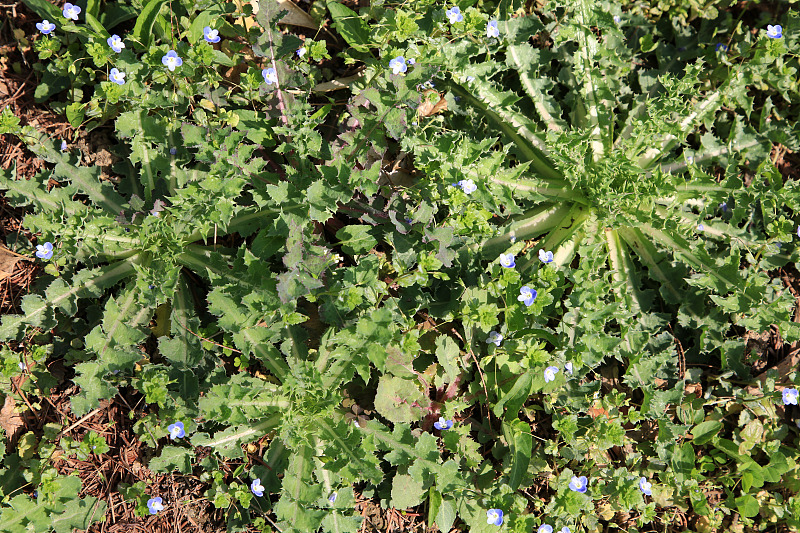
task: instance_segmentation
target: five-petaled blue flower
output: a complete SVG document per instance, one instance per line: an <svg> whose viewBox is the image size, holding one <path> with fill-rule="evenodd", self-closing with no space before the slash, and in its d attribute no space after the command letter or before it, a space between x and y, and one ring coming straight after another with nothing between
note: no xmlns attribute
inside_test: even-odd
<svg viewBox="0 0 800 533"><path fill-rule="evenodd" d="M211 43L216 43L220 42L219 31L208 26L205 26L203 30L203 36L206 42Z"/></svg>
<svg viewBox="0 0 800 533"><path fill-rule="evenodd" d="M454 6L446 11L446 15L448 18L450 23L453 24L463 21L463 16L458 6Z"/></svg>
<svg viewBox="0 0 800 533"><path fill-rule="evenodd" d="M262 75L267 85L278 84L278 79L276 70L272 67L262 69Z"/></svg>
<svg viewBox="0 0 800 533"><path fill-rule="evenodd" d="M47 35L51 33L56 27L55 23L50 23L46 18L40 23L36 23L36 28L43 34Z"/></svg>
<svg viewBox="0 0 800 533"><path fill-rule="evenodd" d="M122 49L124 49L125 45L119 35L115 34L110 37L107 40L108 45L117 53L121 53Z"/></svg>
<svg viewBox="0 0 800 533"><path fill-rule="evenodd" d="M782 37L782 25L767 25L767 36L770 38L777 39Z"/></svg>
<svg viewBox="0 0 800 533"><path fill-rule="evenodd" d="M170 71L174 71L176 67L180 67L183 63L182 59L180 58L174 50L169 50L167 54L162 57L162 62Z"/></svg>
<svg viewBox="0 0 800 533"><path fill-rule="evenodd" d="M172 440L176 440L176 439L185 437L184 424L180 421L176 421L176 422L168 426L169 435Z"/></svg>
<svg viewBox="0 0 800 533"><path fill-rule="evenodd" d="M560 532L561 533L571 533L570 528L566 526L564 526Z"/></svg>
<svg viewBox="0 0 800 533"><path fill-rule="evenodd" d="M35 255L40 258L46 260L52 259L53 251L53 244L49 242L46 242L42 245L37 245L37 250Z"/></svg>
<svg viewBox="0 0 800 533"><path fill-rule="evenodd" d="M250 488L254 495L262 498L265 488L261 483L260 478L257 478L252 481Z"/></svg>
<svg viewBox="0 0 800 533"><path fill-rule="evenodd" d="M553 527L547 524L541 524L537 530L537 533L553 533Z"/></svg>
<svg viewBox="0 0 800 533"><path fill-rule="evenodd" d="M718 52L723 51L721 52L726 52L730 49L729 48L726 44L722 43L716 43L715 47L715 51Z"/></svg>
<svg viewBox="0 0 800 533"><path fill-rule="evenodd" d="M70 19L74 21L78 21L78 16L81 12L81 8L70 3L65 3L63 9L62 13L65 18Z"/></svg>
<svg viewBox="0 0 800 533"><path fill-rule="evenodd" d="M554 258L553 253L552 251L545 251L544 249L540 249L538 253L539 258L541 262L545 263L549 263L553 262Z"/></svg>
<svg viewBox="0 0 800 533"><path fill-rule="evenodd" d="M174 147L173 147L169 149L170 156L171 155L176 155L177 151L178 150Z"/></svg>
<svg viewBox="0 0 800 533"><path fill-rule="evenodd" d="M520 288L520 294L517 298L518 301L523 302L527 306L532 305L537 296L537 291L528 287L529 286L524 286Z"/></svg>
<svg viewBox="0 0 800 533"><path fill-rule="evenodd" d="M307 49L303 46L296 50L296 55L297 53L298 58L302 58L306 53Z"/></svg>
<svg viewBox="0 0 800 533"><path fill-rule="evenodd" d="M476 184L470 179L466 179L464 180L460 180L457 184L462 190L465 193L469 195L477 190Z"/></svg>
<svg viewBox="0 0 800 533"><path fill-rule="evenodd" d="M444 417L440 417L438 421L434 423L434 428L438 430L450 430L453 426L453 421L445 419Z"/></svg>
<svg viewBox="0 0 800 533"><path fill-rule="evenodd" d="M328 500L331 504L335 503L336 500L338 496L338 493L334 491L328 498Z"/></svg>
<svg viewBox="0 0 800 533"><path fill-rule="evenodd" d="M613 21L617 24L619 24L621 21L621 17L618 15L614 15L613 17Z"/></svg>
<svg viewBox="0 0 800 533"><path fill-rule="evenodd" d="M639 488L643 494L650 496L652 495L652 485L645 477L641 477L639 481Z"/></svg>
<svg viewBox="0 0 800 533"><path fill-rule="evenodd" d="M154 515L158 512L164 509L163 501L161 497L156 497L148 500L147 504L150 514Z"/></svg>
<svg viewBox="0 0 800 533"><path fill-rule="evenodd" d="M491 331L488 337L485 342L488 344L494 344L499 347L503 339L503 335L495 331Z"/></svg>
<svg viewBox="0 0 800 533"><path fill-rule="evenodd" d="M499 34L498 21L494 20L490 20L487 24L486 33L488 38L498 38Z"/></svg>
<svg viewBox="0 0 800 533"><path fill-rule="evenodd" d="M389 66L392 70L394 75L407 72L407 66L405 58L402 56L398 56L389 62Z"/></svg>
<svg viewBox="0 0 800 533"><path fill-rule="evenodd" d="M410 58L407 60L407 64L411 66L415 65L416 61L414 58Z"/></svg>
<svg viewBox="0 0 800 533"><path fill-rule="evenodd" d="M501 509L489 509L487 512L487 524L495 525L498 526L502 525L504 513Z"/></svg>
<svg viewBox="0 0 800 533"><path fill-rule="evenodd" d="M583 476L577 477L578 476L573 476L568 486L572 490L577 492L584 493L587 491L588 483L587 477Z"/></svg>
<svg viewBox="0 0 800 533"><path fill-rule="evenodd" d="M799 394L797 388L785 388L782 393L782 398L785 405L798 405L798 398Z"/></svg>
<svg viewBox="0 0 800 533"><path fill-rule="evenodd" d="M117 68L111 68L109 76L109 80L119 85L123 85L125 82L125 78L126 74L124 72L120 72Z"/></svg>
<svg viewBox="0 0 800 533"><path fill-rule="evenodd" d="M555 376L559 371L558 367L554 366L548 366L544 371L544 378L546 383L555 380Z"/></svg>
<svg viewBox="0 0 800 533"><path fill-rule="evenodd" d="M703 224L698 224L697 227L697 231L698 231L702 232L705 229Z"/></svg>
<svg viewBox="0 0 800 533"><path fill-rule="evenodd" d="M68 146L67 147L67 142L64 140L61 141L60 150L63 152L67 150Z"/></svg>
<svg viewBox="0 0 800 533"><path fill-rule="evenodd" d="M515 256L511 253L507 254L500 254L499 259L501 265L506 268L515 268Z"/></svg>
<svg viewBox="0 0 800 533"><path fill-rule="evenodd" d="M569 362L565 363L565 372L569 374L569 375L573 375L573 364L572 362Z"/></svg>

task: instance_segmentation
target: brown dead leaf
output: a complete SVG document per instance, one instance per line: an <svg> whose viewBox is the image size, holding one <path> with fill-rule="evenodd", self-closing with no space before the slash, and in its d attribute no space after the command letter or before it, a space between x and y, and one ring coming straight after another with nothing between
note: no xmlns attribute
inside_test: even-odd
<svg viewBox="0 0 800 533"><path fill-rule="evenodd" d="M0 245L0 281L12 275L16 265L24 256L13 252L4 246Z"/></svg>
<svg viewBox="0 0 800 533"><path fill-rule="evenodd" d="M422 100L418 108L418 116L427 117L437 113L442 112L447 110L447 103L445 98L439 93L432 89L424 91Z"/></svg>
<svg viewBox="0 0 800 533"><path fill-rule="evenodd" d="M20 414L15 408L15 402L12 396L6 396L4 404L0 412L0 427L2 427L9 441L13 443L19 435L24 424L23 420Z"/></svg>

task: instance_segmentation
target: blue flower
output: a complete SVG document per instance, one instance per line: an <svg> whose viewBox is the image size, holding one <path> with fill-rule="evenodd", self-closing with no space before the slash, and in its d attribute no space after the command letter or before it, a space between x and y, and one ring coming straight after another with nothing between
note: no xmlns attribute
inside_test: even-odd
<svg viewBox="0 0 800 533"><path fill-rule="evenodd" d="M328 500L331 504L335 503L336 500L338 496L338 493L334 491L331 494L328 498Z"/></svg>
<svg viewBox="0 0 800 533"><path fill-rule="evenodd" d="M782 398L785 405L798 405L798 396L799 394L797 388L785 388L782 393Z"/></svg>
<svg viewBox="0 0 800 533"><path fill-rule="evenodd" d="M724 212L727 212L729 208L726 202L723 202L719 204L720 209ZM800 227L799 230L800 232Z"/></svg>
<svg viewBox="0 0 800 533"><path fill-rule="evenodd" d="M475 80L475 77L473 76L468 76L465 78L467 82L471 82Z"/></svg>
<svg viewBox="0 0 800 533"><path fill-rule="evenodd" d="M767 25L767 36L770 38L777 39L782 37L782 25Z"/></svg>
<svg viewBox="0 0 800 533"><path fill-rule="evenodd" d="M450 23L453 24L463 21L463 15L462 15L459 7L456 6L446 11L446 15L448 18Z"/></svg>
<svg viewBox="0 0 800 533"><path fill-rule="evenodd" d="M267 85L278 84L278 79L276 70L272 67L262 69L262 75Z"/></svg>
<svg viewBox="0 0 800 533"><path fill-rule="evenodd" d="M515 256L511 253L507 254L500 254L499 259L501 265L506 268L515 268Z"/></svg>
<svg viewBox="0 0 800 533"><path fill-rule="evenodd" d="M167 427L171 439L174 440L185 437L184 423L177 421Z"/></svg>
<svg viewBox="0 0 800 533"><path fill-rule="evenodd" d="M26 366L23 362L18 362L18 366L20 370L24 372L25 371L27 367Z"/></svg>
<svg viewBox="0 0 800 533"><path fill-rule="evenodd" d="M158 512L164 509L163 501L161 497L156 497L148 500L147 504L150 514L154 516Z"/></svg>
<svg viewBox="0 0 800 533"><path fill-rule="evenodd" d="M67 150L67 142L64 140L61 141L60 150L63 152Z"/></svg>
<svg viewBox="0 0 800 533"><path fill-rule="evenodd" d="M206 42L211 43L216 43L220 42L219 31L215 29L213 29L209 26L205 26L203 30L203 36Z"/></svg>
<svg viewBox="0 0 800 533"><path fill-rule="evenodd" d="M108 45L117 53L121 53L122 49L124 49L125 45L121 38L116 33L107 39Z"/></svg>
<svg viewBox="0 0 800 533"><path fill-rule="evenodd" d="M491 331L488 337L485 342L488 344L494 344L499 347L503 339L503 335L495 331Z"/></svg>
<svg viewBox="0 0 800 533"><path fill-rule="evenodd" d="M564 526L560 532L561 533L571 533L570 528L566 526Z"/></svg>
<svg viewBox="0 0 800 533"><path fill-rule="evenodd" d="M475 184L470 178L465 180L460 180L457 184L462 190L465 193L469 195L477 190L477 186Z"/></svg>
<svg viewBox="0 0 800 533"><path fill-rule="evenodd" d="M178 150L174 147L173 147L169 149L170 156L171 155L176 155L177 151Z"/></svg>
<svg viewBox="0 0 800 533"><path fill-rule="evenodd" d="M62 13L65 18L70 19L74 21L78 21L78 16L81 12L81 8L70 3L65 3L63 9Z"/></svg>
<svg viewBox="0 0 800 533"><path fill-rule="evenodd" d="M453 426L453 421L445 419L444 417L440 417L438 421L434 423L434 428L438 430L450 430Z"/></svg>
<svg viewBox="0 0 800 533"><path fill-rule="evenodd" d="M800 226L798 226L797 233L798 237L800 237Z"/></svg>
<svg viewBox="0 0 800 533"><path fill-rule="evenodd" d="M540 249L538 253L539 258L541 262L546 263L552 263L554 259L554 257L552 251L545 251L544 249Z"/></svg>
<svg viewBox="0 0 800 533"><path fill-rule="evenodd" d="M389 66L392 70L394 75L407 72L407 67L406 62L403 56L398 56L389 62Z"/></svg>
<svg viewBox="0 0 800 533"><path fill-rule="evenodd" d="M119 85L124 85L125 79L126 74L124 72L120 72L117 68L112 68L109 75L109 80Z"/></svg>
<svg viewBox="0 0 800 533"><path fill-rule="evenodd" d="M501 509L489 509L487 512L487 524L495 525L498 526L502 525L504 513Z"/></svg>
<svg viewBox="0 0 800 533"><path fill-rule="evenodd" d="M407 60L407 64L412 66L415 65L416 61L414 58L410 58Z"/></svg>
<svg viewBox="0 0 800 533"><path fill-rule="evenodd" d="M613 17L613 21L617 24L619 24L621 21L621 17L618 15L614 15Z"/></svg>
<svg viewBox="0 0 800 533"><path fill-rule="evenodd" d="M572 362L569 362L565 363L565 372L569 374L569 375L573 375L573 364Z"/></svg>
<svg viewBox="0 0 800 533"><path fill-rule="evenodd" d="M650 496L652 495L652 485L645 477L641 477L639 481L639 488L643 494Z"/></svg>
<svg viewBox="0 0 800 533"><path fill-rule="evenodd" d="M553 527L549 525L545 524L541 524L537 530L537 533L553 533Z"/></svg>
<svg viewBox="0 0 800 533"><path fill-rule="evenodd" d="M726 44L722 43L716 43L715 47L715 51L718 52L722 51L723 53L728 51L730 49L729 48Z"/></svg>
<svg viewBox="0 0 800 533"><path fill-rule="evenodd" d="M524 286L520 288L520 294L517 298L518 301L523 302L527 306L532 305L537 296L537 291L528 287L529 286Z"/></svg>
<svg viewBox="0 0 800 533"><path fill-rule="evenodd" d="M43 34L48 35L56 28L56 24L50 23L46 18L40 23L36 23L36 28Z"/></svg>
<svg viewBox="0 0 800 533"><path fill-rule="evenodd" d="M37 250L35 255L40 258L46 260L51 259L53 252L53 244L49 242L45 242L44 245L37 245Z"/></svg>
<svg viewBox="0 0 800 533"><path fill-rule="evenodd" d="M261 483L259 478L257 478L252 481L250 488L252 493L258 497L262 497L264 492L265 488Z"/></svg>
<svg viewBox="0 0 800 533"><path fill-rule="evenodd" d="M698 224L697 227L697 231L698 231L702 232L705 229L703 224Z"/></svg>
<svg viewBox="0 0 800 533"><path fill-rule="evenodd" d="M298 57L298 58L302 58L306 53L307 49L303 46L296 50L296 53Z"/></svg>
<svg viewBox="0 0 800 533"><path fill-rule="evenodd" d="M578 477L577 476L573 476L568 486L571 490L582 493L586 492L588 485L588 481L586 476L582 476Z"/></svg>
<svg viewBox="0 0 800 533"><path fill-rule="evenodd" d="M498 21L494 20L490 20L487 24L486 33L488 38L498 38L499 34Z"/></svg>
<svg viewBox="0 0 800 533"><path fill-rule="evenodd" d="M176 67L180 67L183 63L182 59L180 58L174 50L169 50L167 54L162 57L162 62L171 72L174 71Z"/></svg>
<svg viewBox="0 0 800 533"><path fill-rule="evenodd" d="M546 383L550 382L554 380L555 380L555 376L559 371L558 367L554 366L548 366L544 371L544 378Z"/></svg>

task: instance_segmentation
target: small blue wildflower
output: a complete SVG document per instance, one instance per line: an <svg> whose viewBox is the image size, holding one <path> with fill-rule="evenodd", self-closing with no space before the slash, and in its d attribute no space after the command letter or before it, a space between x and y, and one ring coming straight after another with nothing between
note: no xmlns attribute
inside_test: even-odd
<svg viewBox="0 0 800 533"><path fill-rule="evenodd" d="M782 398L785 405L798 405L798 399L799 393L796 388L785 388L782 393Z"/></svg>
<svg viewBox="0 0 800 533"><path fill-rule="evenodd" d="M782 25L767 25L767 36L770 38L777 39L783 37L782 30Z"/></svg>
<svg viewBox="0 0 800 533"><path fill-rule="evenodd" d="M722 43L716 43L715 48L715 52L726 52L730 49L729 48L726 44Z"/></svg>
<svg viewBox="0 0 800 533"><path fill-rule="evenodd" d="M527 306L532 305L537 296L537 291L528 287L529 286L524 286L520 288L520 294L517 298L518 301L523 302Z"/></svg>
<svg viewBox="0 0 800 533"><path fill-rule="evenodd" d="M800 236L800 226L798 226L797 232L796 232L799 238Z"/></svg>
<svg viewBox="0 0 800 533"><path fill-rule="evenodd" d="M573 375L573 364L572 362L569 362L565 363L565 372L569 374L569 375Z"/></svg>
<svg viewBox="0 0 800 533"><path fill-rule="evenodd" d="M698 224L697 227L697 231L698 231L702 232L705 229L703 224Z"/></svg>
<svg viewBox="0 0 800 533"><path fill-rule="evenodd" d="M469 195L477 190L477 187L474 182L470 178L465 180L459 180L458 185L462 190L463 192Z"/></svg>
<svg viewBox="0 0 800 533"><path fill-rule="evenodd" d="M148 288L151 290L155 289L155 285L154 284L150 284L149 283Z"/></svg>
<svg viewBox="0 0 800 533"><path fill-rule="evenodd" d="M613 17L613 21L617 24L619 24L621 21L621 17L618 15L614 15Z"/></svg>
<svg viewBox="0 0 800 533"><path fill-rule="evenodd" d="M336 500L338 496L337 492L334 491L328 498L328 500L331 504L335 503Z"/></svg>
<svg viewBox="0 0 800 533"><path fill-rule="evenodd" d="M446 11L446 15L448 18L450 23L453 24L463 21L463 16L458 6L454 6Z"/></svg>
<svg viewBox="0 0 800 533"><path fill-rule="evenodd" d="M504 513L501 509L489 509L487 512L487 524L495 525L498 526L502 525Z"/></svg>
<svg viewBox="0 0 800 533"><path fill-rule="evenodd" d="M553 527L549 525L545 524L541 524L537 530L537 533L553 533Z"/></svg>
<svg viewBox="0 0 800 533"><path fill-rule="evenodd" d="M70 3L65 3L63 8L62 13L65 18L70 19L74 21L78 21L78 16L81 12L81 8Z"/></svg>
<svg viewBox="0 0 800 533"><path fill-rule="evenodd" d="M180 421L176 421L176 422L168 426L169 435L172 440L176 440L176 439L185 437L184 424Z"/></svg>
<svg viewBox="0 0 800 533"><path fill-rule="evenodd" d="M444 417L440 417L438 421L434 423L434 428L438 430L450 430L453 426L453 421L445 419Z"/></svg>
<svg viewBox="0 0 800 533"><path fill-rule="evenodd" d="M217 29L213 29L209 26L205 26L203 30L203 36L206 42L211 43L216 43L220 42L219 32Z"/></svg>
<svg viewBox="0 0 800 533"><path fill-rule="evenodd" d="M726 202L723 202L719 204L720 209L724 212L727 212L729 208Z"/></svg>
<svg viewBox="0 0 800 533"><path fill-rule="evenodd" d="M169 149L170 156L171 155L176 155L177 151L178 150L174 147L173 147Z"/></svg>
<svg viewBox="0 0 800 533"><path fill-rule="evenodd" d="M296 55L299 57L297 58L302 58L306 53L307 49L303 46L296 50Z"/></svg>
<svg viewBox="0 0 800 533"><path fill-rule="evenodd" d="M546 263L552 263L554 259L554 257L552 251L546 251L542 249L540 249L538 253L539 258L541 262Z"/></svg>
<svg viewBox="0 0 800 533"><path fill-rule="evenodd" d="M119 35L115 34L107 39L107 44L112 48L114 52L119 53L126 47Z"/></svg>
<svg viewBox="0 0 800 533"><path fill-rule="evenodd" d="M652 485L645 477L641 477L639 481L639 488L643 494L650 496L652 495Z"/></svg>
<svg viewBox="0 0 800 533"><path fill-rule="evenodd" d="M412 66L415 65L416 61L414 58L410 58L407 60L407 64Z"/></svg>
<svg viewBox="0 0 800 533"><path fill-rule="evenodd" d="M578 476L573 476L568 486L572 490L577 492L584 493L587 491L588 483L587 477L583 476L577 477Z"/></svg>
<svg viewBox="0 0 800 533"><path fill-rule="evenodd" d="M48 35L56 28L56 24L50 23L46 18L40 23L36 23L36 27L43 35Z"/></svg>
<svg viewBox="0 0 800 533"><path fill-rule="evenodd" d="M503 338L502 334L495 331L491 331L488 337L485 342L488 344L495 344L498 348L502 342Z"/></svg>
<svg viewBox="0 0 800 533"><path fill-rule="evenodd" d="M278 84L278 79L276 70L272 67L262 69L262 75L267 85Z"/></svg>
<svg viewBox="0 0 800 533"><path fill-rule="evenodd" d="M555 380L555 376L559 371L558 367L554 366L548 366L544 371L544 378L546 383L551 382Z"/></svg>
<svg viewBox="0 0 800 533"><path fill-rule="evenodd" d="M389 66L392 70L395 75L407 72L407 67L405 58L402 56L398 56L389 62Z"/></svg>
<svg viewBox="0 0 800 533"><path fill-rule="evenodd" d="M465 78L467 82L471 82L475 80L475 77L473 76L468 76Z"/></svg>
<svg viewBox="0 0 800 533"><path fill-rule="evenodd" d="M53 244L49 242L46 242L42 245L37 245L37 250L35 255L41 259L48 260L52 258L53 252Z"/></svg>
<svg viewBox="0 0 800 533"><path fill-rule="evenodd" d="M499 34L498 21L494 20L491 20L487 22L486 33L488 38L499 38Z"/></svg>
<svg viewBox="0 0 800 533"><path fill-rule="evenodd" d="M566 526L565 526L561 529L560 533L571 533L570 528Z"/></svg>
<svg viewBox="0 0 800 533"><path fill-rule="evenodd" d="M262 497L264 492L265 488L261 483L260 478L257 478L252 481L250 488L252 493L258 497Z"/></svg>
<svg viewBox="0 0 800 533"><path fill-rule="evenodd" d="M148 500L147 504L149 511L152 516L156 514L164 509L163 501L161 497L156 497Z"/></svg>
<svg viewBox="0 0 800 533"><path fill-rule="evenodd" d="M120 72L117 68L112 68L109 75L109 80L119 85L124 85L125 79L126 74L124 72Z"/></svg>
<svg viewBox="0 0 800 533"><path fill-rule="evenodd" d="M26 366L23 362L18 362L18 366L20 370L24 372L25 371L27 367Z"/></svg>
<svg viewBox="0 0 800 533"><path fill-rule="evenodd" d="M502 266L506 268L515 268L515 258L513 253L509 253L507 254L500 254L499 261Z"/></svg>
<svg viewBox="0 0 800 533"><path fill-rule="evenodd" d="M68 147L67 144L66 140L62 140L61 142L60 149L62 152L66 151Z"/></svg>
<svg viewBox="0 0 800 533"><path fill-rule="evenodd" d="M516 241L516 236L512 233L509 238L510 241L513 245Z"/></svg>
<svg viewBox="0 0 800 533"><path fill-rule="evenodd" d="M172 73L176 67L180 67L183 63L182 59L180 58L174 50L169 50L167 54L162 57L162 62Z"/></svg>

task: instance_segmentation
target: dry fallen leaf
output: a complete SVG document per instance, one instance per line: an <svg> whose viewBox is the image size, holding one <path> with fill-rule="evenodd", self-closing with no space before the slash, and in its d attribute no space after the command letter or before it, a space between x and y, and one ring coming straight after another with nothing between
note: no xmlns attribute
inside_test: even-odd
<svg viewBox="0 0 800 533"><path fill-rule="evenodd" d="M442 112L447 110L447 103L445 98L441 96L441 94L434 90L431 89L424 91L422 100L417 110L419 115L423 117L427 117L437 113Z"/></svg>
<svg viewBox="0 0 800 533"><path fill-rule="evenodd" d="M0 244L0 281L12 275L17 262L24 258L24 256L15 253Z"/></svg>
<svg viewBox="0 0 800 533"><path fill-rule="evenodd" d="M12 444L16 439L19 436L20 430L24 425L23 420L19 412L15 409L15 400L10 396L6 396L4 404L0 412L0 427L2 427L7 437Z"/></svg>

